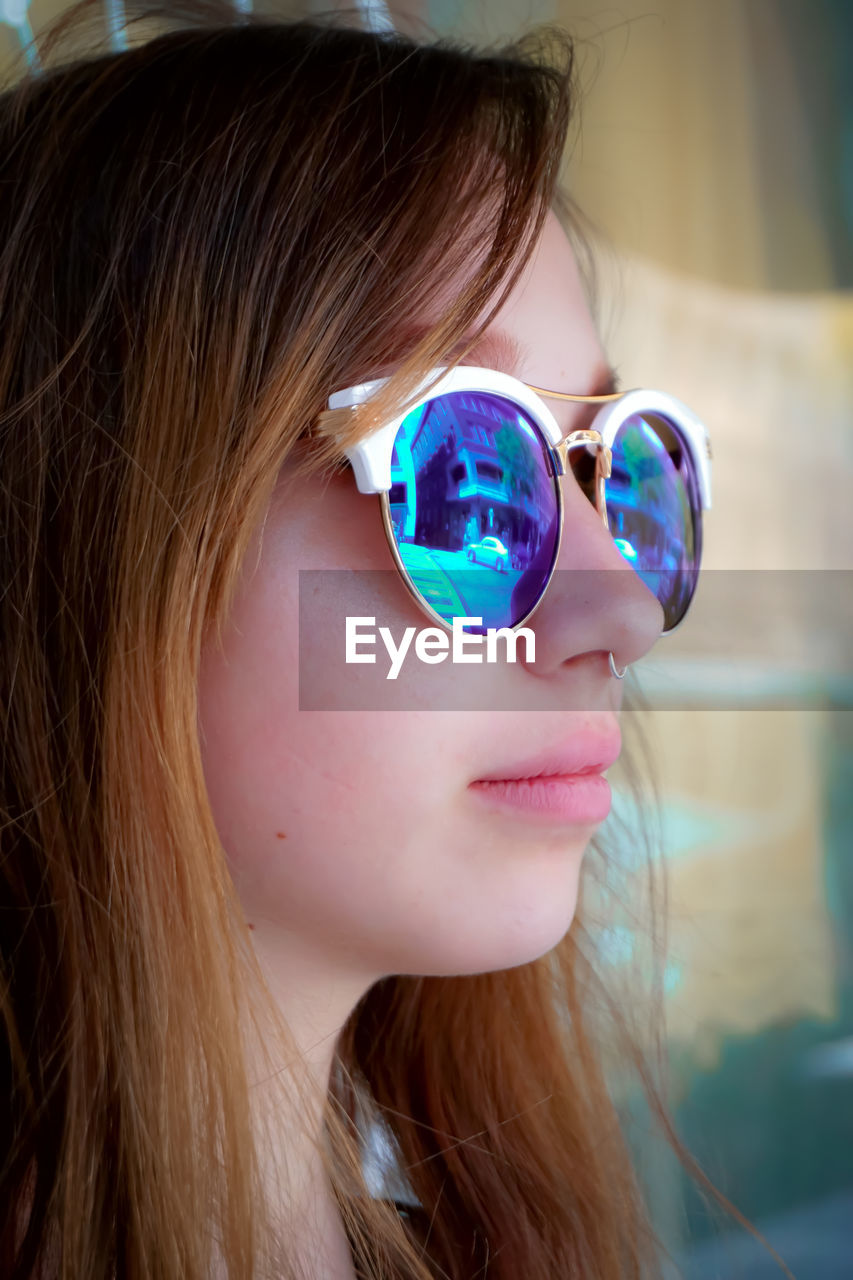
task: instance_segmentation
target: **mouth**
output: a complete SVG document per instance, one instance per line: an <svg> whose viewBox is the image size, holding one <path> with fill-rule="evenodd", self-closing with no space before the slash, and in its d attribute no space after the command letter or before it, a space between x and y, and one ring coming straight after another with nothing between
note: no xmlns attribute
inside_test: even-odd
<svg viewBox="0 0 853 1280"><path fill-rule="evenodd" d="M473 784L500 782L530 781L601 774L615 763L621 751L621 735L617 721L613 718L605 731L581 730L530 755L482 775Z"/></svg>
<svg viewBox="0 0 853 1280"><path fill-rule="evenodd" d="M621 748L621 738L617 725L606 735L580 733L532 756L494 771L469 783L468 791L493 810L541 821L580 825L595 825L606 819L612 804L611 787L603 774L618 758Z"/></svg>
<svg viewBox="0 0 853 1280"><path fill-rule="evenodd" d="M609 783L603 775L595 772L586 774L552 775L538 778L500 781L478 781L470 785L471 792L493 809L544 821L555 822L571 825L598 825L608 816L612 803L612 795Z"/></svg>

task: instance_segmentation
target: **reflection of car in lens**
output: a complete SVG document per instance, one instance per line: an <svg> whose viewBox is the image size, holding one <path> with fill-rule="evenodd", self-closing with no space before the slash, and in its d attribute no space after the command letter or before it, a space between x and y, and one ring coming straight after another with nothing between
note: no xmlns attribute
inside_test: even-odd
<svg viewBox="0 0 853 1280"><path fill-rule="evenodd" d="M479 541L468 545L465 550L468 559L479 563L490 564L500 571L506 572L509 564L509 552L499 538L488 536Z"/></svg>

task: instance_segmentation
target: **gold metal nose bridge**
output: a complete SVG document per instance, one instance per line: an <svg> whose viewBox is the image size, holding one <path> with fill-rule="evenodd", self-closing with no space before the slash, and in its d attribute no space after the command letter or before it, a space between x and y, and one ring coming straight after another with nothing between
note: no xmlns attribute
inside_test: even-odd
<svg viewBox="0 0 853 1280"><path fill-rule="evenodd" d="M554 449L561 462L563 475L569 472L568 455L570 450L580 448L594 449L596 458L595 468L595 506L604 524L605 528L609 530L609 524L606 505L605 481L611 475L612 457L610 448L605 445L600 432L592 429L574 431L561 440Z"/></svg>
<svg viewBox="0 0 853 1280"><path fill-rule="evenodd" d="M610 448L605 445L601 433L596 430L587 429L573 432L562 439L554 448L561 461L565 473L568 468L568 454L571 449L582 447L597 446L597 470L602 479L608 479L611 473L612 455Z"/></svg>
<svg viewBox="0 0 853 1280"><path fill-rule="evenodd" d="M599 431L591 429L572 431L560 441L554 448L560 460L564 475L568 470L568 453L572 448L596 446L596 506L603 520L605 527L609 529L604 484L605 480L610 477L612 468L612 454L610 448L604 444L603 437ZM583 395L555 392L528 384L524 384L533 392L543 397L563 400L576 403L595 404L611 402L622 398L626 392L622 391L599 395Z"/></svg>

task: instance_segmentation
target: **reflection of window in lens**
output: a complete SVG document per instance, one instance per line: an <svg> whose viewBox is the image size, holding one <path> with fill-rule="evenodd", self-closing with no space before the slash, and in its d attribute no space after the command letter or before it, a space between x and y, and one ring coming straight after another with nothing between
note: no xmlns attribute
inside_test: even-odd
<svg viewBox="0 0 853 1280"><path fill-rule="evenodd" d="M477 460L476 465L477 475L485 479L490 479L499 482L503 479L503 474L500 468L496 465L491 463Z"/></svg>

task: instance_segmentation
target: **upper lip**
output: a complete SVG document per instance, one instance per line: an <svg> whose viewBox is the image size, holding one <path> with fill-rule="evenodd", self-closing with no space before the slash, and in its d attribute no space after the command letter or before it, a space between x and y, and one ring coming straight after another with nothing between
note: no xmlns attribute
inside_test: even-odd
<svg viewBox="0 0 853 1280"><path fill-rule="evenodd" d="M506 781L600 773L610 767L618 758L621 748L621 736L618 727L605 735L579 733L564 741L540 750L525 759L482 775L474 781Z"/></svg>

